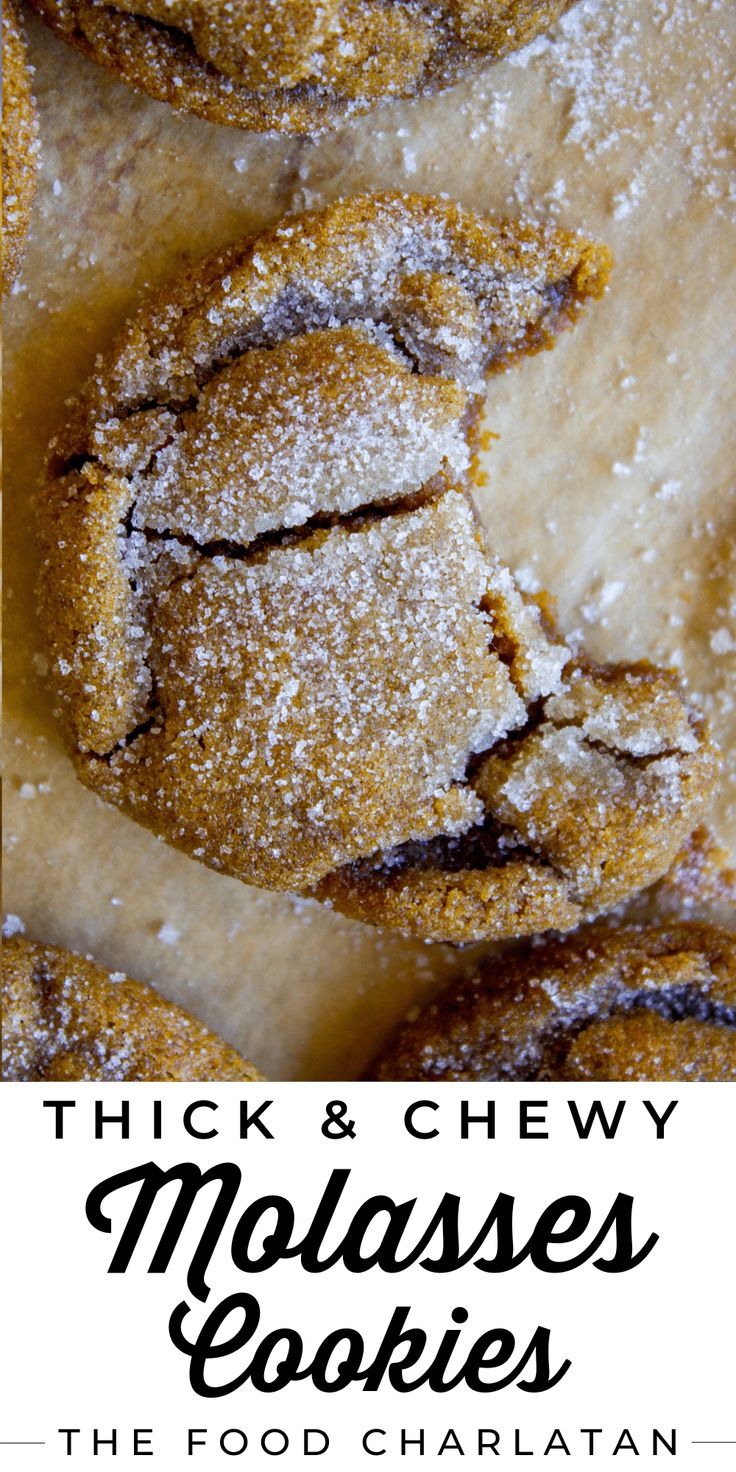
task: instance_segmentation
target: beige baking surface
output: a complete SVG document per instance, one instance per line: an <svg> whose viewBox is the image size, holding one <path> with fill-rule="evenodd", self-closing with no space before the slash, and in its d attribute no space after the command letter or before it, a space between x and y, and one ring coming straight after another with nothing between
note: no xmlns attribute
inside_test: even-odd
<svg viewBox="0 0 736 1472"><path fill-rule="evenodd" d="M468 955L412 943L342 920L319 907L248 889L176 854L78 786L53 728L34 613L35 558L30 501L46 442L109 334L146 291L194 257L273 220L291 206L386 184L448 192L489 212L546 216L602 237L614 247L617 264L609 296L559 347L491 385L487 425L501 436L489 454L480 505L496 547L527 584L554 590L565 629L581 631L595 654L675 661L708 711L731 761L712 820L720 838L736 851L736 629L734 453L734 271L733 88L735 7L727 0L584 0L554 38L473 83L432 101L389 109L316 144L258 138L184 117L130 91L67 49L33 21L29 27L45 160L25 270L6 317L6 733L5 905L39 939L66 944L160 987L244 1050L272 1078L354 1077L406 1007L470 961Z"/></svg>

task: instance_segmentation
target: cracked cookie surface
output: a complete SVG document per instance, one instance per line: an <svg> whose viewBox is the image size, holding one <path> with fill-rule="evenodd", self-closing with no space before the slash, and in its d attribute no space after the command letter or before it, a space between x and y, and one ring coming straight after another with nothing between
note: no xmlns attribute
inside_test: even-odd
<svg viewBox="0 0 736 1472"><path fill-rule="evenodd" d="M21 20L15 0L6 0L2 9L2 66L3 88L2 149L2 287L3 295L8 293L19 273L24 255L36 185L37 124Z"/></svg>
<svg viewBox="0 0 736 1472"><path fill-rule="evenodd" d="M65 39L131 84L176 107L222 123L264 131L315 134L370 109L385 99L418 96L445 88L527 44L568 9L573 0L398 0L226 0L110 0L32 0L35 10Z"/></svg>
<svg viewBox="0 0 736 1472"><path fill-rule="evenodd" d="M460 838L422 847L412 844L347 867L321 881L316 892L347 914L439 939L503 938L552 928L563 930L601 914L666 872L693 827L712 789L717 765L701 724L686 705L673 678L647 664L589 667L572 657L564 671L562 691L536 703L523 728L473 763L468 780L483 804L483 824Z"/></svg>
<svg viewBox="0 0 736 1472"><path fill-rule="evenodd" d="M64 729L83 781L173 843L214 868L266 887L310 891L359 918L453 941L571 927L660 875L696 823L714 781L716 761L706 735L669 677L645 666L587 670L490 551L465 489L486 374L541 346L603 290L609 267L607 252L563 231L491 223L444 201L389 194L358 197L297 219L190 272L133 320L96 374L53 450L41 508L43 616Z"/></svg>
<svg viewBox="0 0 736 1472"><path fill-rule="evenodd" d="M2 940L3 1077L10 1081L252 1081L261 1077L253 1065L178 1006L164 1000L152 988L105 969L62 948L33 943L18 935Z"/></svg>
<svg viewBox="0 0 736 1472"><path fill-rule="evenodd" d="M613 930L590 927L567 939L542 946L526 946L487 961L473 983L428 1008L405 1027L377 1065L373 1076L380 1080L417 1080L702 1081L736 1081L736 935L705 924L686 923L664 928Z"/></svg>

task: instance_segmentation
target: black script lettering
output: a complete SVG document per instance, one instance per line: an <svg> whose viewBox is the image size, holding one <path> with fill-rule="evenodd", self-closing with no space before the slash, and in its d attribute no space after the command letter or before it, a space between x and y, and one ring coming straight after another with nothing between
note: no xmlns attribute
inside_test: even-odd
<svg viewBox="0 0 736 1472"><path fill-rule="evenodd" d="M461 1330L445 1330L436 1349L428 1347L428 1335L421 1327L407 1327L410 1310L406 1305L395 1309L372 1360L360 1332L344 1326L327 1334L310 1361L304 1363L304 1346L300 1334L292 1328L277 1328L255 1341L261 1318L260 1305L251 1294L232 1294L211 1310L193 1339L186 1337L183 1325L191 1310L184 1301L172 1313L168 1329L174 1346L190 1358L190 1381L193 1391L207 1399L227 1395L250 1381L255 1390L272 1394L299 1380L309 1380L321 1392L334 1393L362 1381L364 1391L375 1392L387 1380L394 1390L406 1394L426 1384L435 1392L444 1392L464 1383L481 1392L500 1390L517 1380L519 1389L535 1393L555 1386L571 1366L568 1360L551 1374L549 1348L550 1330L539 1327L519 1356L513 1332L498 1327L484 1333L467 1349L458 1350ZM247 1347L251 1357L236 1373L216 1384L209 1377L210 1364L236 1355ZM466 1308L453 1309L452 1321L463 1325L469 1316ZM449 1361L457 1349L460 1362L454 1374L449 1372ZM486 1372L505 1368L506 1374L489 1379ZM236 1325L229 1335L223 1334L231 1315ZM519 1378L528 1365L534 1372L525 1379ZM431 1357L422 1369L418 1363L427 1353ZM412 1380L407 1373L416 1366L418 1372Z"/></svg>
<svg viewBox="0 0 736 1472"><path fill-rule="evenodd" d="M171 1182L179 1181L180 1189L148 1268L148 1273L165 1273L198 1193L213 1181L220 1181L220 1190L190 1264L187 1281L190 1292L204 1303L210 1291L204 1276L238 1192L241 1180L241 1170L234 1164L222 1164L203 1172L194 1163L184 1163L165 1172L154 1161L107 1178L90 1192L86 1205L87 1219L94 1228L105 1233L112 1232L111 1219L102 1212L102 1204L117 1191L137 1182L142 1184L108 1268L109 1273L125 1273L133 1253L159 1193Z"/></svg>
<svg viewBox="0 0 736 1472"><path fill-rule="evenodd" d="M254 1273L265 1271L287 1256L294 1255L288 1250L294 1223L294 1212L290 1203L282 1196L274 1195L259 1198L248 1206L239 1219L233 1235L231 1252L234 1265L243 1272ZM264 1236L261 1254L258 1258L251 1258L249 1252L251 1237L264 1215L270 1211L275 1213L276 1221L272 1232Z"/></svg>

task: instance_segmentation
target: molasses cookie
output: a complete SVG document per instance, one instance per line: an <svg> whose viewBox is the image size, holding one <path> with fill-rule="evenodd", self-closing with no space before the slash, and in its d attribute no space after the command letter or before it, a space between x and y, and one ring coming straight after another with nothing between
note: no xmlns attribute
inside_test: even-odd
<svg viewBox="0 0 736 1472"><path fill-rule="evenodd" d="M3 1077L15 1081L254 1081L262 1076L230 1046L177 1006L164 1000L151 988L104 969L61 948L31 943L18 936L3 940Z"/></svg>
<svg viewBox="0 0 736 1472"><path fill-rule="evenodd" d="M370 109L385 99L423 95L447 87L523 46L567 10L572 0L431 0L223 0L37 0L31 0L40 15L65 39L132 85L176 107L222 123L263 131L314 134Z"/></svg>
<svg viewBox="0 0 736 1472"><path fill-rule="evenodd" d="M661 875L697 822L715 780L716 759L703 728L669 676L648 666L586 667L492 553L465 490L486 375L543 346L604 288L610 264L606 250L560 230L492 223L445 201L386 193L340 201L322 213L287 220L276 230L194 269L137 315L103 362L51 454L40 519L43 545L42 608L53 678L65 734L83 782L175 845L216 869L260 886L314 893L355 917L454 942L572 927Z"/></svg>
<svg viewBox="0 0 736 1472"><path fill-rule="evenodd" d="M2 257L2 290L4 296L10 290L20 270L26 243L36 183L37 126L28 65L20 16L14 0L4 0L2 11L2 83L3 105L2 132L2 228L3 234Z"/></svg>
<svg viewBox="0 0 736 1472"><path fill-rule="evenodd" d="M487 961L474 981L458 993L425 1010L405 1028L377 1066L374 1076L381 1080L463 1081L482 1080L637 1081L736 1081L736 935L711 926L693 923L662 928L584 929L570 938L541 946L528 945Z"/></svg>

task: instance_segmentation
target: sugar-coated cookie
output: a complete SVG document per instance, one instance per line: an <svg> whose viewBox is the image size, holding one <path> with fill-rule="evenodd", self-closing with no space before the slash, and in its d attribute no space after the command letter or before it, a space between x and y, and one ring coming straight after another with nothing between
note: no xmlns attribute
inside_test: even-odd
<svg viewBox="0 0 736 1472"><path fill-rule="evenodd" d="M2 942L3 1033L3 1077L12 1081L253 1081L262 1077L252 1064L178 1006L163 999L152 988L114 973L62 948L33 943L16 934Z"/></svg>
<svg viewBox="0 0 736 1472"><path fill-rule="evenodd" d="M245 129L313 135L374 107L383 100L432 93L478 71L526 44L568 9L573 0L391 0L118 0L104 5L97 0L31 0L37 10L59 35L133 86L180 109Z"/></svg>
<svg viewBox="0 0 736 1472"><path fill-rule="evenodd" d="M20 15L15 0L4 0L2 11L2 84L3 102L2 131L2 290L4 296L10 290L20 270L25 249L36 185L38 140L36 115Z"/></svg>
<svg viewBox="0 0 736 1472"><path fill-rule="evenodd" d="M606 250L565 231L485 220L445 200L386 194L353 198L300 217L191 271L136 316L101 365L53 450L41 506L43 617L62 724L83 782L190 855L255 885L314 893L355 917L453 941L571 928L660 876L698 820L715 780L716 759L706 733L669 676L646 665L589 667L552 627L543 606L524 598L481 530L466 488L486 375L543 346L603 290L610 265Z"/></svg>
<svg viewBox="0 0 736 1472"><path fill-rule="evenodd" d="M375 1077L381 1080L429 1080L694 1081L736 1081L736 934L700 923L663 927L611 930L595 927L550 944L524 946L488 960L471 983L424 1010L404 1028L376 1066Z"/></svg>

